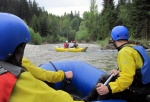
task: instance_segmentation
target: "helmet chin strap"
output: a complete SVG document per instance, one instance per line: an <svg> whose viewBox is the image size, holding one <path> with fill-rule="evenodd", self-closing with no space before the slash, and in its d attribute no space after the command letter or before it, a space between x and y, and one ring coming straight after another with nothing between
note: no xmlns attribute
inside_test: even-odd
<svg viewBox="0 0 150 102"><path fill-rule="evenodd" d="M119 47L117 47L117 46L114 40L113 39L113 44L116 49L119 49Z"/></svg>
<svg viewBox="0 0 150 102"><path fill-rule="evenodd" d="M113 43L114 46L118 51L122 49L125 44L128 44L128 42L121 45L122 46L117 46L114 40Z"/></svg>
<svg viewBox="0 0 150 102"><path fill-rule="evenodd" d="M13 53L12 56L11 56L5 61L15 65L20 66L22 65L21 61L22 63L23 54L24 56L24 51L26 43L21 43L21 44L17 46L17 47Z"/></svg>

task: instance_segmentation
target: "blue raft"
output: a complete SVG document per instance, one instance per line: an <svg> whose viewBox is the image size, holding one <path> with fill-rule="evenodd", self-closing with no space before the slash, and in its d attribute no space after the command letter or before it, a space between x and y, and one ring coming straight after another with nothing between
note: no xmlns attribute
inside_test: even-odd
<svg viewBox="0 0 150 102"><path fill-rule="evenodd" d="M101 76L103 74L105 74L105 72L98 69L82 61L76 60L68 60L70 61L65 61L53 62L53 67L51 63L49 63L41 64L40 67L47 70L56 71L56 68L55 70L54 66L58 69L57 70L69 71L71 70L73 73L73 80L72 78L71 83L68 84L64 81L60 82L55 84L55 89L58 90L63 90L67 92L80 98L82 98L89 94L89 93L96 84L98 80ZM104 100L102 101L91 101L94 102L127 102L124 100Z"/></svg>

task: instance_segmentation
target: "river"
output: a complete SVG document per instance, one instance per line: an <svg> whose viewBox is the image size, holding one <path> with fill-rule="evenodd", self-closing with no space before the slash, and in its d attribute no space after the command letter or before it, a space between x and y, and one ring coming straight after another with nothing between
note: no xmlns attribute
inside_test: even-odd
<svg viewBox="0 0 150 102"><path fill-rule="evenodd" d="M101 50L101 47L97 44L91 44L87 43L83 44L79 44L79 47L88 47L87 51L85 52L56 52L55 50L55 46L63 47L63 46L62 42L61 44L51 44L39 45L35 45L27 44L27 47L26 45L24 56L31 60L35 65L39 66L40 64L47 63L51 61L53 62L67 60L80 60L85 62L93 66L106 72L108 72L113 69L117 69L117 64L116 60L117 52L116 50Z"/></svg>

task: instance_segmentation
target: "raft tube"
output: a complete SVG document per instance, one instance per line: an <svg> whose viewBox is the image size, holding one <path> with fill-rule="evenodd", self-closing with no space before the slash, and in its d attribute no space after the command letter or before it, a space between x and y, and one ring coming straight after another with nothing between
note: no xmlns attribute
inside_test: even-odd
<svg viewBox="0 0 150 102"><path fill-rule="evenodd" d="M68 71L72 71L73 73L73 77L70 83L67 84L65 81L59 82L55 84L55 89L58 90L63 90L69 93L79 97L82 98L88 95L89 93L96 84L98 80L101 76L103 74L105 74L105 72L96 68L93 66L82 61L78 60L70 60L68 61L61 61L50 63L45 63L40 65L41 68L52 71L61 70L65 71L64 72ZM127 102L123 100L105 100L103 101L91 101L94 102Z"/></svg>

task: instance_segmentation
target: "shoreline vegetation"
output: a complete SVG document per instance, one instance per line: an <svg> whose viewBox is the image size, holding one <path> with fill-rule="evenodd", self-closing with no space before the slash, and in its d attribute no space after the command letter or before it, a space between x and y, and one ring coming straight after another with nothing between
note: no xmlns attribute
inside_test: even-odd
<svg viewBox="0 0 150 102"><path fill-rule="evenodd" d="M112 40L108 40L108 38L106 38L106 39L100 42L100 41L96 42L101 44L99 45L103 48L102 49L106 50L107 48L108 50L111 49L112 50L116 48L113 46L113 41ZM142 39L144 40L129 40L129 44L130 43L143 46L145 49L149 49L150 47L150 41L149 41Z"/></svg>

